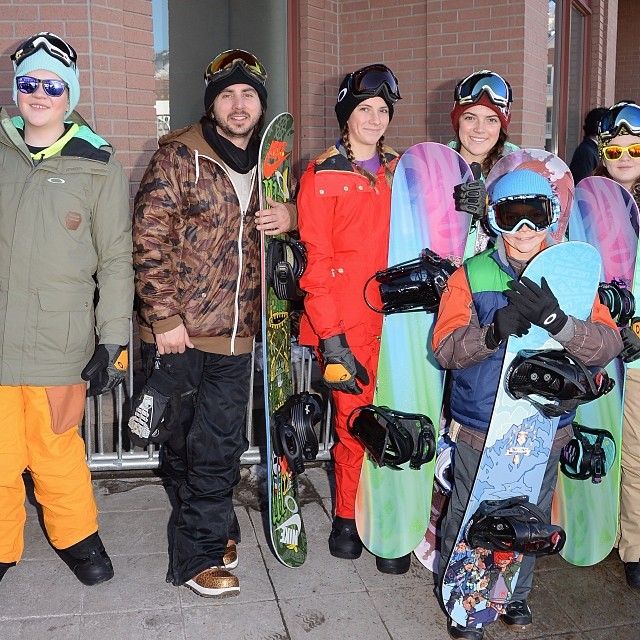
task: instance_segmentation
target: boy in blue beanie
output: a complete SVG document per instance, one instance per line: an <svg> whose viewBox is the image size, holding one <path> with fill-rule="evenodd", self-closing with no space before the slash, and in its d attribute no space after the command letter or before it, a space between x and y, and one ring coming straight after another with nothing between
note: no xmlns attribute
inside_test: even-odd
<svg viewBox="0 0 640 640"><path fill-rule="evenodd" d="M588 365L605 365L620 352L622 345L619 333L608 311L596 297L590 318L584 321L565 314L544 279L541 287L521 274L530 260L554 242L549 232L559 220L560 205L547 179L533 171L521 169L507 174L494 183L490 193L489 224L498 236L494 247L469 259L450 278L442 298L432 341L436 359L443 368L451 370L450 414L452 418L451 433L456 445L455 450L452 496L442 526L442 544L439 574L441 578L461 524L480 459L490 421L508 336L525 336L532 324L543 327L568 351ZM513 630L524 630L532 624L532 614L526 600L531 589L535 560L533 556L524 556L513 598L499 618ZM537 504L549 519L561 448L571 439L571 423L575 413L568 413L561 418L544 476ZM484 628L461 627L448 618L447 630L451 638L482 640ZM505 281L504 274L511 278L506 292L499 283Z"/></svg>

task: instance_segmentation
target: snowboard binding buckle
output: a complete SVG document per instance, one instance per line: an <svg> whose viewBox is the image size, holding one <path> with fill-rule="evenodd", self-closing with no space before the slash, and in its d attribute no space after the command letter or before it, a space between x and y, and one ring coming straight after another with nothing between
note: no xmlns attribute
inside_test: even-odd
<svg viewBox="0 0 640 640"><path fill-rule="evenodd" d="M575 410L578 406L596 399L611 391L615 384L603 367L586 365L576 357L565 350L521 350L513 360L507 371L505 383L508 394L515 399L525 398L547 417L558 417ZM558 404L543 404L532 398L533 394L555 401Z"/></svg>
<svg viewBox="0 0 640 640"><path fill-rule="evenodd" d="M600 283L598 289L598 294L600 302L608 308L613 319L619 326L626 326L635 313L635 299L632 292L626 286L625 281L613 279L610 283Z"/></svg>
<svg viewBox="0 0 640 640"><path fill-rule="evenodd" d="M437 312L442 294L446 288L446 282L450 276L457 268L455 264L425 247L418 259L401 263L378 272L368 280L365 286L365 301L372 310L387 315L395 313L424 311L430 313ZM382 308L375 307L368 301L366 293L368 285L374 279L378 282L380 295L382 302Z"/></svg>
<svg viewBox="0 0 640 640"><path fill-rule="evenodd" d="M407 413L373 405L366 405L353 411L348 420L348 429L351 434L365 449L371 457L380 467L387 466L401 471L400 465L408 462L411 469L417 470L434 458L436 449L435 431L432 421L426 416L421 414Z"/></svg>
<svg viewBox="0 0 640 640"><path fill-rule="evenodd" d="M306 248L301 242L279 238L270 238L268 246L266 260L266 273L269 284L273 289L279 300L299 301L304 297L304 293L299 286L299 281L306 268L307 263L306 256Z"/></svg>
<svg viewBox="0 0 640 640"><path fill-rule="evenodd" d="M573 439L563 447L560 459L560 467L562 472L571 479L584 480L590 479L595 484L599 484L613 464L616 454L616 446L612 433L604 429L589 428L575 422L572 424L574 435Z"/></svg>
<svg viewBox="0 0 640 640"><path fill-rule="evenodd" d="M320 421L322 414L322 398L317 394L306 392L291 395L283 405L273 414L272 439L275 454L286 459L289 467L294 474L304 473L304 461L314 461L319 451L318 439L313 426Z"/></svg>
<svg viewBox="0 0 640 640"><path fill-rule="evenodd" d="M556 554L562 549L566 540L566 534L561 527L548 523L545 515L537 505L529 502L528 496L520 496L499 500L483 500L465 528L465 537L470 546L502 551L510 551L537 556Z"/></svg>

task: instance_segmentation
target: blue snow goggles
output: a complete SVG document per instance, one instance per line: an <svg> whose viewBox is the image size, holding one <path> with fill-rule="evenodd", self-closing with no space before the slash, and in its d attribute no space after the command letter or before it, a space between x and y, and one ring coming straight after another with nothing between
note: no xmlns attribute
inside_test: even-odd
<svg viewBox="0 0 640 640"><path fill-rule="evenodd" d="M261 84L265 85L267 78L267 71L260 61L252 54L244 50L238 49L224 51L220 54L209 64L204 73L205 83L207 85L211 82L219 80L226 77L232 73L240 66L246 74L252 77Z"/></svg>
<svg viewBox="0 0 640 640"><path fill-rule="evenodd" d="M401 99L397 77L385 64L374 64L365 67L349 75L347 87L348 91L356 97L373 97L379 95L381 91L384 91L391 102L395 102Z"/></svg>
<svg viewBox="0 0 640 640"><path fill-rule="evenodd" d="M607 141L614 138L624 132L633 135L640 136L640 106L636 104L627 102L620 102L613 106L601 117L598 127L598 135L599 141Z"/></svg>
<svg viewBox="0 0 640 640"><path fill-rule="evenodd" d="M494 105L509 110L509 106L512 101L512 89L508 82L496 73L488 70L482 70L471 74L459 82L456 86L454 92L454 100L461 105L475 104L481 97L485 93Z"/></svg>
<svg viewBox="0 0 640 640"><path fill-rule="evenodd" d="M14 69L27 58L37 52L38 50L43 49L52 57L56 59L67 67L77 69L77 54L74 48L61 38L50 32L39 32L22 43L14 53L10 57L14 65Z"/></svg>
<svg viewBox="0 0 640 640"><path fill-rule="evenodd" d="M17 88L21 93L29 95L35 93L41 84L46 95L50 97L60 97L68 86L66 82L56 79L39 79L26 75L16 77L16 84Z"/></svg>
<svg viewBox="0 0 640 640"><path fill-rule="evenodd" d="M537 231L547 229L558 221L560 213L560 207L556 198L550 198L545 195L530 195L510 196L488 206L488 217L490 226L499 233L516 233L522 226L527 225Z"/></svg>

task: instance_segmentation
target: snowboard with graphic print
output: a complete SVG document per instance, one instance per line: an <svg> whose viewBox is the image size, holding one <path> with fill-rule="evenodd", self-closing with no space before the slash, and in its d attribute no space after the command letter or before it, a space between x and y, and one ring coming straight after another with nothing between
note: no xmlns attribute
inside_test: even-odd
<svg viewBox="0 0 640 640"><path fill-rule="evenodd" d="M280 562L291 568L300 567L305 561L307 553L307 541L302 516L297 477L287 463L286 457L276 454L272 430L274 415L292 393L290 303L277 297L269 282L266 267L267 250L272 237L262 233L261 252L261 278L263 362L268 501L268 517L273 551ZM294 128L293 117L288 113L282 113L273 119L263 134L259 153L258 174L260 189L260 208L268 208L267 196L280 203L291 200L290 181Z"/></svg>
<svg viewBox="0 0 640 640"><path fill-rule="evenodd" d="M587 427L606 429L612 433L615 445L612 465L599 483L588 480L571 479L560 472L553 507L553 522L562 526L568 537L561 554L569 563L580 566L590 566L603 560L611 551L615 543L618 530L621 443L622 438L625 365L620 358L616 358L605 368L616 384L612 391L599 399L579 407L576 414L576 422ZM631 194L614 180L600 176L584 178L576 187L574 204L569 223L569 239L589 242L598 250L602 259L601 283L609 283L614 280L631 292L635 282L636 256L638 244L638 208Z"/></svg>
<svg viewBox="0 0 640 640"><path fill-rule="evenodd" d="M561 211L559 223L550 235L557 241L562 241L565 235L574 197L574 184L572 175L567 165L557 156L544 150L536 149L517 149L504 156L494 165L486 179L487 190L502 176L515 170L524 169L532 170L548 179L560 203ZM440 534L439 525L447 508L448 496L440 483L436 480L431 512L431 519L424 538L415 550L415 555L425 567L432 571L436 571L439 563ZM439 444L439 457L444 457L448 439L441 436ZM455 448L450 446L448 453L452 456Z"/></svg>
<svg viewBox="0 0 640 640"><path fill-rule="evenodd" d="M532 325L527 335L508 338L491 420L474 482L461 526L445 571L440 577L442 603L450 617L460 626L478 628L494 622L504 611L516 588L522 555L515 552L494 551L471 547L465 536L467 525L482 501L527 496L532 504L537 502L545 470L559 419L546 417L527 399L515 399L508 394L505 382L508 368L520 350L562 349L560 345L543 328ZM587 319L590 315L597 290L601 266L599 255L595 247L583 242L565 242L548 247L532 259L522 274L539 285L544 275L562 310L576 318Z"/></svg>
<svg viewBox="0 0 640 640"><path fill-rule="evenodd" d="M454 185L474 180L466 161L454 150L441 144L427 142L410 147L402 156L396 167L392 189L388 266L419 258L423 249L428 248L460 265L471 220L469 214L455 210L453 195ZM406 462L400 471L386 466L380 467L365 454L356 499L355 518L359 535L369 551L382 558L396 558L411 553L423 538L428 525L432 492L434 460L413 471ZM387 406L398 411L428 415L437 429L442 406L444 373L435 360L430 348L435 313L394 313L384 318L374 404Z"/></svg>

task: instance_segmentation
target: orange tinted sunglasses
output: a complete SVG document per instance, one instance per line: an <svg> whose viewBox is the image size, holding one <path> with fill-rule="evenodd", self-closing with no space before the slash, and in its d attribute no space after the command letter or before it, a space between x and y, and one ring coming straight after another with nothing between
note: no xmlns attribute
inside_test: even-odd
<svg viewBox="0 0 640 640"><path fill-rule="evenodd" d="M612 145L604 146L602 150L603 156L606 160L612 161L616 161L620 159L625 151L626 151L630 158L635 159L640 158L640 143L636 143L625 147L617 145Z"/></svg>

